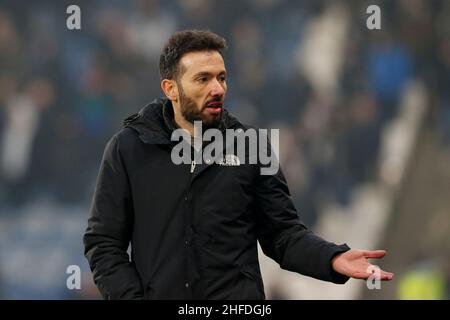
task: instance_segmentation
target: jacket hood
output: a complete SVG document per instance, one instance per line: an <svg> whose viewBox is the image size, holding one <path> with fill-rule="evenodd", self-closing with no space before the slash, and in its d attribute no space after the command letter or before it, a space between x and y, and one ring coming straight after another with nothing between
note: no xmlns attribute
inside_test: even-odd
<svg viewBox="0 0 450 320"><path fill-rule="evenodd" d="M151 144L171 144L171 135L173 131L178 128L174 120L174 113L171 101L166 98L157 98L145 106L138 112L126 118L123 122L123 127L131 128L138 132L140 138L144 143ZM226 129L243 128L243 125L224 108L224 111L223 117L218 129L223 131Z"/></svg>

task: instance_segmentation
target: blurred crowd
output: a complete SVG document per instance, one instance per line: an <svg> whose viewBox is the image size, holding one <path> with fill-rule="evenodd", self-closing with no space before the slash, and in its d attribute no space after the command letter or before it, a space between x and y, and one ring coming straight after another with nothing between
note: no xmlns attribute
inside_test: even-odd
<svg viewBox="0 0 450 320"><path fill-rule="evenodd" d="M301 218L312 227L323 204L333 202L343 206L348 204L352 188L373 177L382 127L393 117L404 87L411 79L422 78L432 93L429 120L435 124L443 140L450 146L450 2L445 0L349 1L248 0L234 1L188 0L163 1L159 0L21 1L6 0L0 3L0 216L10 214L41 197L62 205L89 205L103 149L110 136L121 128L121 120L162 94L159 84L158 61L161 48L172 32L185 28L208 29L226 38L229 46L224 56L229 75L226 107L244 122L263 128L281 128L280 158ZM382 14L382 30L368 30L366 26L368 4L379 4ZM77 3L81 9L81 30L67 30L66 25L66 6Z"/></svg>

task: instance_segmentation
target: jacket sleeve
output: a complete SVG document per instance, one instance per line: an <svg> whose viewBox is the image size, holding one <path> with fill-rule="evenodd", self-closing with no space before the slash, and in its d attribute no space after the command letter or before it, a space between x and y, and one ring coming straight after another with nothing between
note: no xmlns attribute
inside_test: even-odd
<svg viewBox="0 0 450 320"><path fill-rule="evenodd" d="M286 181L280 168L275 175L258 175L256 189L256 209L258 239L265 254L276 261L284 269L322 280L341 284L346 282L349 278L334 271L331 265L332 258L337 254L351 249L345 244L339 245L326 241L312 232L300 221L290 195Z"/></svg>
<svg viewBox="0 0 450 320"><path fill-rule="evenodd" d="M133 210L131 193L127 175L119 150L119 140L116 134L108 143L105 149L93 198L88 225L83 238L85 254L93 274L94 281L102 295L104 299L143 299L143 291L140 280L134 265L129 259L127 251L130 242L133 223Z"/></svg>

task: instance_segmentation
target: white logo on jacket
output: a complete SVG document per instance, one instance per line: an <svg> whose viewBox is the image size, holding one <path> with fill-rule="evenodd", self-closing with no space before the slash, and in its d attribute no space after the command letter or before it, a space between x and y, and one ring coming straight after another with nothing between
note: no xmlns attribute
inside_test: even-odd
<svg viewBox="0 0 450 320"><path fill-rule="evenodd" d="M222 158L218 159L216 163L219 165L224 166L240 166L240 160L236 155L232 154L227 154Z"/></svg>

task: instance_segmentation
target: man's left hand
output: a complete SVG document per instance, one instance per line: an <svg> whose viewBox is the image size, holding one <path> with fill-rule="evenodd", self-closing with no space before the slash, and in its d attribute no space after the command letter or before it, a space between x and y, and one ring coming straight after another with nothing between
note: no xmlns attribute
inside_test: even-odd
<svg viewBox="0 0 450 320"><path fill-rule="evenodd" d="M372 264L368 262L368 259L374 258L377 259L381 258L385 256L386 252L385 250L377 250L373 251L352 249L346 252L339 254L332 259L332 266L335 271L346 276L358 279L368 279L372 275L371 268ZM380 270L380 280L391 280L395 274L381 270Z"/></svg>

